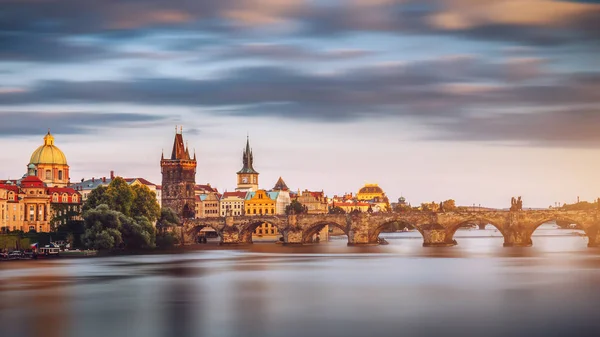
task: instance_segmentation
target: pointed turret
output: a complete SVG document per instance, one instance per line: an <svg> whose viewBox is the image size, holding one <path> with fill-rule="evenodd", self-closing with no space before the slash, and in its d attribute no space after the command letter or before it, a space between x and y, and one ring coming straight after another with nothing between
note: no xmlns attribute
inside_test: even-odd
<svg viewBox="0 0 600 337"><path fill-rule="evenodd" d="M186 150L184 144L183 137L181 131L177 133L176 132L171 158L169 159L174 160L190 160L189 155Z"/></svg>
<svg viewBox="0 0 600 337"><path fill-rule="evenodd" d="M275 191L289 191L289 189L286 184L283 180L282 177L279 177L279 178L272 190Z"/></svg>
<svg viewBox="0 0 600 337"><path fill-rule="evenodd" d="M247 137L247 140L246 147L243 153L243 167L238 173L238 174L243 173L247 173L258 174L258 172L254 170L253 165L253 154L249 144L249 137Z"/></svg>

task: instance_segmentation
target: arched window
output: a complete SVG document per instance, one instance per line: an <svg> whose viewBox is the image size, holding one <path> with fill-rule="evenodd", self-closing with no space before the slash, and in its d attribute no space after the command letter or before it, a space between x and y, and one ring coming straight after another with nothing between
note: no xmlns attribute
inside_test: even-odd
<svg viewBox="0 0 600 337"><path fill-rule="evenodd" d="M58 202L58 194L56 193L54 193L52 199L53 202Z"/></svg>
<svg viewBox="0 0 600 337"><path fill-rule="evenodd" d="M78 202L78 199L77 194L73 194L72 196L72 200L74 203Z"/></svg>
<svg viewBox="0 0 600 337"><path fill-rule="evenodd" d="M63 172L64 171L60 170L58 172L58 179L61 180L63 179Z"/></svg>
<svg viewBox="0 0 600 337"><path fill-rule="evenodd" d="M65 192L62 196L62 202L64 203L68 202L68 196Z"/></svg>

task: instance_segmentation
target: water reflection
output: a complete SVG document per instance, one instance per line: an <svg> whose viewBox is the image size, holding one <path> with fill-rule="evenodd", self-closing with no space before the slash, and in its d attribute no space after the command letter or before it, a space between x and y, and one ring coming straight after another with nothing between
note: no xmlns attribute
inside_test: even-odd
<svg viewBox="0 0 600 337"><path fill-rule="evenodd" d="M7 262L0 265L0 324L2 337L55 336L81 337L100 336L226 336L399 336L539 336L596 336L600 323L595 317L600 297L600 250L587 248L581 237L553 229L542 230L531 248L502 248L502 238L494 235L494 230L460 230L456 235L459 246L446 248L424 248L417 232L384 234L390 243L386 246L366 247L347 247L345 240L333 240L329 243L304 247L283 247L273 244L258 244L235 250L224 249L200 251L177 255L156 255L46 261Z"/></svg>

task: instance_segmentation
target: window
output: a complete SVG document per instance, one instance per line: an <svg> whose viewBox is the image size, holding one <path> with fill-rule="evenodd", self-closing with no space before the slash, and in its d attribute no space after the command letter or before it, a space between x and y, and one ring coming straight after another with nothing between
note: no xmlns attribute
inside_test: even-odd
<svg viewBox="0 0 600 337"><path fill-rule="evenodd" d="M54 202L58 202L58 195L59 194L55 193L53 195L52 201Z"/></svg>
<svg viewBox="0 0 600 337"><path fill-rule="evenodd" d="M62 195L62 201L63 203L67 203L68 201L68 196L66 193Z"/></svg>
<svg viewBox="0 0 600 337"><path fill-rule="evenodd" d="M49 170L44 171L46 172L45 176L46 174L45 180L52 180L51 171Z"/></svg>
<svg viewBox="0 0 600 337"><path fill-rule="evenodd" d="M63 179L63 172L64 171L60 170L58 172L58 179L61 180Z"/></svg>

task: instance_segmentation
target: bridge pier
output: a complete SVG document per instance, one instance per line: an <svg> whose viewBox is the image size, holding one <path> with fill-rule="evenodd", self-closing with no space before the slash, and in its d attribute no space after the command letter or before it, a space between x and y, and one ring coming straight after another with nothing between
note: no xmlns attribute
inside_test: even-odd
<svg viewBox="0 0 600 337"><path fill-rule="evenodd" d="M477 224L480 231L481 230L485 230L485 227L488 225L485 223L479 223Z"/></svg>
<svg viewBox="0 0 600 337"><path fill-rule="evenodd" d="M243 243L241 239L239 231L234 227L232 226L225 226L221 232L220 235L221 240L219 244L222 245L238 245Z"/></svg>
<svg viewBox="0 0 600 337"><path fill-rule="evenodd" d="M588 237L588 247L592 248L593 247L600 247L600 228L596 226L592 227L591 227L586 230L586 234Z"/></svg>
<svg viewBox="0 0 600 337"><path fill-rule="evenodd" d="M448 233L445 229L431 229L427 230L422 231L424 241L423 243L423 247L449 247L457 245L456 240L452 239Z"/></svg>
<svg viewBox="0 0 600 337"><path fill-rule="evenodd" d="M522 229L520 230L514 230L510 231L504 235L504 242L503 247L531 247L532 245L531 233L527 233Z"/></svg>
<svg viewBox="0 0 600 337"><path fill-rule="evenodd" d="M348 246L374 246L379 245L379 242L375 236L374 240L365 227L364 229L360 229L354 230L349 231L348 239Z"/></svg>
<svg viewBox="0 0 600 337"><path fill-rule="evenodd" d="M282 233L284 240L283 246L291 246L302 245L303 243L303 233L302 229L298 228L290 228L288 229L283 231Z"/></svg>

